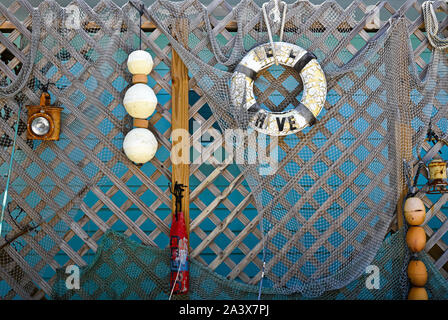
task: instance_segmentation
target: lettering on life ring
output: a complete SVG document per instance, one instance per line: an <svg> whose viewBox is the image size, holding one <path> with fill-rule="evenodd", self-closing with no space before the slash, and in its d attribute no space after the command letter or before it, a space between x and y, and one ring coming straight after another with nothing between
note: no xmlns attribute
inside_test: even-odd
<svg viewBox="0 0 448 320"><path fill-rule="evenodd" d="M251 115L249 125L258 131L265 134L275 136L283 136L299 132L308 126L312 126L316 122L316 118L321 111L325 103L327 88L325 74L313 54L300 47L293 44L282 42L275 42L274 44L279 64L293 68L300 74L303 84L303 93L301 101L295 109L281 112L270 112L260 107L255 98L253 90L254 82L258 73L274 64L275 62L271 46L269 43L258 46L251 50L242 60L235 69L231 81L230 90L232 103L236 106L245 108Z"/></svg>

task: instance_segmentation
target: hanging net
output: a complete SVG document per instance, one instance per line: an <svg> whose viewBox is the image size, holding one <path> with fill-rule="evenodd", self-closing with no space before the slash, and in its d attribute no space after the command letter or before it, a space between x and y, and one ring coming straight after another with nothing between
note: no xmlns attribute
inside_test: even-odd
<svg viewBox="0 0 448 320"><path fill-rule="evenodd" d="M80 287L76 290L67 290L66 282L70 274L63 268L58 270L52 298L59 300L124 300L128 299L135 300L167 300L170 294L169 279L170 274L168 249L161 249L139 245L126 237L110 230L104 236L92 264L82 269L80 273ZM365 284L372 283L367 272L343 288L327 292L317 298L323 300L391 300L404 299L402 288L397 283L408 280L401 270L408 265L406 260L407 250L404 240L406 230L402 229L386 239L372 262L378 269L380 279L377 288L368 288ZM213 300L256 300L258 296L258 286L244 284L229 280L217 274L193 258L190 265L190 286L189 295L174 295L172 299ZM443 300L448 298L448 286L425 252L419 254L418 258L424 262L428 270L428 282L425 287L431 300ZM266 300L288 299L308 299L300 294L281 295L278 290L266 288L262 290L261 299Z"/></svg>
<svg viewBox="0 0 448 320"><path fill-rule="evenodd" d="M17 294L24 298L34 296L40 290L41 294L51 294L51 287L45 282L54 275L54 269L70 261L80 266L86 265L82 251L96 251L97 245L89 233L89 221L97 215L82 202L88 191L100 197L107 198L98 186L112 183L104 174L110 172L112 177L121 177L129 164L122 151L122 142L127 126L124 109L121 103L124 90L131 81L125 63L129 53L137 48L138 21L139 15L136 9L129 4L121 8L110 2L101 2L94 9L82 1L76 1L66 7L62 7L54 1L44 1L35 9L26 0L23 4L32 18L32 30L24 28L21 23L17 23L22 34L21 41L9 48L18 56L17 73L6 74L1 78L0 97L0 155L2 159L0 167L0 189L5 190L8 166L13 143L14 124L19 106L22 110L19 126L16 152L13 161L11 179L0 247L0 296L4 299L12 299ZM63 127L59 141L28 140L26 127L27 115L26 105L36 105L45 84L51 96L51 103L63 108L61 119ZM72 247L70 240L80 237L85 243L83 248ZM14 16L2 6L2 14L14 22ZM132 25L133 30L123 27ZM103 224L103 230L109 228Z"/></svg>
<svg viewBox="0 0 448 320"><path fill-rule="evenodd" d="M238 163L255 196L263 235L265 270L264 285L287 293L298 292L309 296L344 287L363 273L377 252L392 221L403 183L403 161L409 161L416 156L414 146L421 144L432 110L433 95L444 87L446 68L446 57L436 52L423 82L415 66L406 18L397 14L354 55L346 49L352 31L357 24L353 17L358 4L356 1L345 9L330 1L318 6L302 1L288 5L284 27L283 41L294 44L314 54L325 72L328 92L323 110L317 117L317 123L297 133L275 138L254 131L250 125L253 114L243 106L236 104L229 89L233 73L239 68L238 64L251 49L269 42L268 27L277 35L282 23L265 22L261 8L251 1L241 1L232 11L238 30L226 39L215 35L205 7L196 0L179 2L158 1L151 8L150 13L158 28L163 31L188 68L192 77L203 91L222 131L240 129L248 133L241 140L229 140L231 147L237 148L244 161ZM254 82L254 95L260 108L271 111L287 111L299 105L303 83L297 72L292 68L273 65L256 75ZM276 154L278 162L250 161L257 153ZM438 111L441 117L446 116L446 109ZM267 8L268 13L274 4L270 3Z"/></svg>
<svg viewBox="0 0 448 320"><path fill-rule="evenodd" d="M223 135L229 129L243 132L243 136L229 137L224 155L236 154L241 158L238 164L256 200L257 221L263 234L262 242L265 277L262 284L265 297L331 296L338 289L348 298L365 297L370 293L349 292L352 284L364 274L367 266L375 263L403 274L408 257L403 247L381 249L389 258L374 260L393 219L396 206L404 184L403 163L416 159L431 119L432 129L441 136L447 131L447 58L441 51L434 50L431 62L422 73L415 65L408 33L409 23L399 12L355 54L347 49L360 23L354 17L360 2L356 1L344 9L332 0L317 6L303 0L287 6L283 39L314 54L322 67L327 81L327 97L316 123L297 133L277 138L259 133L250 126L252 114L242 106L233 104L230 90L231 78L238 64L251 49L269 42L268 25L277 42L282 23L270 21L267 25L260 7L250 0L244 0L231 10L238 27L224 36L215 34L215 28L229 21L211 21L206 8L197 0L179 2L157 1L143 12L166 37L187 66L191 77L203 92ZM21 113L7 208L0 241L0 295L2 299L49 297L53 291L54 270L71 263L85 267L85 252L100 252L93 268L104 266L99 276L124 272L117 261L128 258L123 252L131 248L142 252L141 260L129 259L130 274L136 276L145 265L164 260L159 269L147 267L142 271L145 275L155 270L148 282L147 296L138 291L138 297L154 297L155 292L166 294L166 251L137 246L109 232L101 246L95 242L119 219L146 244L155 244L112 200L100 185L117 186L133 204L159 226L167 226L123 181L133 176L156 189L157 184L128 161L122 151L123 138L130 126L121 102L132 77L125 66L128 54L139 47L139 2L133 1L120 8L110 1L102 1L92 8L83 1L74 1L65 8L52 1L44 1L35 9L25 0L22 5L31 17L21 23L0 3L0 11L6 20L14 21L23 37L14 45L0 38L16 58L15 72L6 72L1 61L0 98L0 189L4 191L14 134L13 127L19 108L36 104L44 86L48 83L52 102L63 108L61 137L57 143L26 139L27 112ZM254 83L254 95L261 109L277 113L299 107L304 85L299 74L292 68L275 65L257 74ZM228 297L255 297L255 288L225 281L193 262L193 298L212 298L223 287ZM96 292L95 286L104 286L91 277L92 285L84 281L80 297L132 297L136 289L124 289L144 282L104 283L111 286ZM118 215L103 220L83 200L91 193ZM393 280L400 291L389 293L390 298L404 297L407 285L406 277ZM160 143L169 147L168 138L151 128ZM89 220L97 223L98 233L89 232ZM433 290L433 297L446 297L446 291ZM74 238L82 239L80 247L71 243ZM210 280L200 289L202 276ZM394 260L396 249L404 259ZM164 169L160 176L169 177L168 168ZM167 52L160 50L153 55L166 56ZM56 296L66 295L58 289ZM59 285L63 275L58 271Z"/></svg>

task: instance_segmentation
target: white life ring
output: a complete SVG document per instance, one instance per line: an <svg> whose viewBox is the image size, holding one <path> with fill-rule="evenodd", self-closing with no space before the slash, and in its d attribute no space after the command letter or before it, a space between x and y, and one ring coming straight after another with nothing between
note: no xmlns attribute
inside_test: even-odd
<svg viewBox="0 0 448 320"><path fill-rule="evenodd" d="M231 99L234 106L245 108L249 113L253 114L250 119L249 125L258 131L268 135L277 136L282 136L295 133L305 128L314 124L318 115L321 111L325 102L327 90L326 79L323 71L313 54L298 46L293 44L282 42L275 42L274 45L278 63L285 66L289 66L299 72L303 83L303 96L298 106L292 110L281 112L270 112L261 108L254 97L253 86L257 73L269 67L275 63L274 57L272 53L272 48L270 43L264 44L256 47L249 52L236 67L232 76L230 88Z"/></svg>

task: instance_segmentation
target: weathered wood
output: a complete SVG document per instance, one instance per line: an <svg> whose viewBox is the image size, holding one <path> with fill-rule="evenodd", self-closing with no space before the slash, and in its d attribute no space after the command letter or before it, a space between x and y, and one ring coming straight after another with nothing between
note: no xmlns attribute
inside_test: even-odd
<svg viewBox="0 0 448 320"><path fill-rule="evenodd" d="M181 208L184 213L188 236L190 232L190 192L189 181L190 173L189 169L190 155L190 145L188 137L189 133L189 103L188 99L189 85L188 70L175 50L172 50L171 74L172 82L172 91L171 95L172 103L172 117L171 121L172 133L172 148L180 151L171 153L172 165L172 177L171 179L173 187L176 183L184 185L184 191L181 204ZM184 28L188 28L186 20L178 19L176 26L178 29L178 35L182 35L186 36ZM174 215L176 208L176 200L173 195L172 209ZM185 37L182 41L189 41Z"/></svg>
<svg viewBox="0 0 448 320"><path fill-rule="evenodd" d="M9 21L4 21L0 26L0 32L6 33L10 33L17 29L16 25ZM224 26L225 30L229 32L235 32L238 30L236 20L231 20L227 17L228 22ZM154 23L149 21L142 22L142 30L145 32L153 32L157 29ZM96 23L92 22L86 26L86 29L96 30L100 28ZM321 25L316 24L311 28L317 30L323 31L326 29ZM376 28L371 28L363 27L362 29L368 32L376 32L379 30ZM345 26L341 26L341 31L351 30L352 28L347 25ZM422 21L418 27L420 31L425 31L425 27ZM214 24L213 21L211 23L212 27L216 27L220 24ZM382 21L380 28L384 23Z"/></svg>
<svg viewBox="0 0 448 320"><path fill-rule="evenodd" d="M231 193L238 183L241 183L245 177L241 174L233 181L229 185L220 195L216 197L208 207L200 213L198 217L192 222L191 226L191 230L193 230L212 212L213 212L220 203L222 201L229 196L230 192Z"/></svg>

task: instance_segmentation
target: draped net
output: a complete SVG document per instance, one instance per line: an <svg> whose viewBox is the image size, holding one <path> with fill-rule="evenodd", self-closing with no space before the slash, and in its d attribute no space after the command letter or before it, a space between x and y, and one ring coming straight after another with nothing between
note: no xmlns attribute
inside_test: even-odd
<svg viewBox="0 0 448 320"><path fill-rule="evenodd" d="M258 134L248 126L252 114L240 106L232 104L229 91L230 78L238 62L255 46L269 42L266 25L261 9L253 1L241 1L232 11L238 30L226 38L216 36L204 6L197 1L189 0L180 2L157 1L151 8L150 13L158 28L164 32L186 65L192 77L203 91L223 133L227 129L242 129L252 133L242 140L232 142L243 151L246 162L239 165L254 194L263 232L264 258L266 262L264 285L286 292L299 292L311 296L345 286L364 272L380 246L391 223L403 183L403 161L409 161L416 155L413 147L421 144L432 111L432 98L445 85L446 57L436 52L423 82L419 77L414 61L408 33L408 22L404 16L396 15L354 55L347 50L351 32L357 25L353 17L357 2L344 9L332 2L315 5L302 1L288 5L283 40L297 45L315 54L325 73L328 84L328 93L324 109L317 118L317 124L298 133L278 138L277 149L274 139ZM300 77L287 67L273 66L257 75L254 85L254 92L258 103L267 110L282 111L296 107L300 101L302 86ZM255 137L261 141L268 141L266 149L277 154L278 164L266 168L266 163L249 161L252 152L250 140ZM274 34L278 34L280 23L270 23ZM439 110L440 116L445 117L446 109ZM272 3L267 8L269 13Z"/></svg>
<svg viewBox="0 0 448 320"><path fill-rule="evenodd" d="M16 22L18 30L23 35L14 52L22 53L17 75L2 72L0 94L0 154L2 161L0 165L2 200L14 135L14 122L17 118L18 108L22 108L7 207L4 220L0 248L0 297L11 300L16 293L22 297L33 296L39 288L48 294L52 289L42 279L51 279L52 273L49 264L54 268L64 264L70 259L76 264L81 266L87 263L67 242L79 237L85 240L87 250L94 250L96 246L89 233L89 223L81 208L88 208L82 203L87 194L96 186L111 183L104 173L121 176L130 164L122 152L126 112L121 103L125 89L131 81L126 65L126 60L129 53L138 48L138 12L130 3L120 8L110 1L100 2L93 9L83 1L74 1L64 8L54 1L43 1L35 9L26 0L20 4L32 15L32 29L25 28L21 22ZM43 88L47 83L52 103L64 108L61 115L62 130L59 141L28 140L26 130L27 112L25 105L37 105ZM1 7L2 15L8 15L6 7ZM75 233L66 238L71 229ZM10 12L10 20L15 18Z"/></svg>
<svg viewBox="0 0 448 320"><path fill-rule="evenodd" d="M407 20L401 14L392 17L388 25L354 55L347 48L358 25L354 16L359 0L344 9L332 0L316 6L302 0L288 6L283 41L295 44L315 54L326 75L328 86L327 100L316 124L296 134L275 139L258 134L247 127L251 114L230 102L229 85L234 68L251 48L269 41L260 7L250 0L241 1L233 10L233 17L237 22L237 30L224 36L215 34L205 7L197 0L178 2L158 1L144 10L169 40L188 68L190 75L202 90L223 134L226 129L248 129L251 134L232 146L240 148L245 162L239 165L255 197L263 240L265 267L264 287L272 289L274 294L299 292L310 297L343 287L360 277L375 256L391 223L404 180L403 163L415 159L431 118L433 130L441 136L447 131L447 59L441 51L435 51L423 80L419 77L410 45ZM14 160L10 191L11 204L6 216L0 254L0 278L21 284L20 296L32 296L40 285L46 294L52 290L39 278L47 275L48 265L61 253L58 263L62 266L70 260L83 267L87 262L63 239L74 233L84 241L86 250L96 250L96 244L86 231L87 217L79 217L79 208L92 215L82 201L90 190L103 199L109 200L97 186L104 183L123 184L119 177L133 168L122 152L122 141L127 129L125 111L120 103L132 77L126 69L126 59L129 53L138 48L138 12L130 2L121 8L108 1L102 1L93 9L83 1L72 1L73 7L62 7L53 1L44 1L36 9L24 1L32 16L32 30L19 29L26 35L19 49L27 48L19 75L2 75L0 90L1 116L0 182L3 191L14 133L12 128L19 106L17 96L23 105L39 102L40 86L50 80L51 99L63 107L61 140L56 143L26 140L26 113L22 113L19 130L18 149ZM303 83L294 70L275 65L259 74L253 87L260 106L273 111L289 110L299 104ZM268 143L268 149L278 156L278 163L252 163L254 138ZM9 292L1 298L11 298L7 283L1 281L0 292ZM279 32L279 23L271 25L274 34ZM406 278L398 283L405 293ZM227 20L213 21L214 25L227 24ZM404 271L407 264L404 260L400 270ZM31 243L38 253L26 245Z"/></svg>
<svg viewBox="0 0 448 320"><path fill-rule="evenodd" d="M92 263L81 270L80 290L67 290L66 283L67 275L64 268L58 270L52 298L60 300L122 300L131 299L166 300L170 297L169 276L169 249L156 248L140 245L125 236L109 230L101 240L98 250ZM372 262L378 269L381 275L379 290L366 288L366 283L370 283L369 274L365 274L341 289L326 292L316 299L327 300L397 300L407 298L407 292L398 284L407 277L401 272L403 267L407 249L404 239L406 230L402 229L386 239ZM188 295L173 295L173 300L255 300L258 296L258 286L245 284L227 279L208 268L193 258L190 267L190 290ZM425 287L431 300L446 300L448 296L448 285L443 277L431 261L427 253L422 252L417 255L425 264L428 269L428 282ZM261 296L262 300L301 300L309 298L298 293L282 294L276 288L263 288Z"/></svg>

